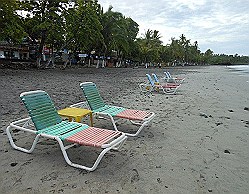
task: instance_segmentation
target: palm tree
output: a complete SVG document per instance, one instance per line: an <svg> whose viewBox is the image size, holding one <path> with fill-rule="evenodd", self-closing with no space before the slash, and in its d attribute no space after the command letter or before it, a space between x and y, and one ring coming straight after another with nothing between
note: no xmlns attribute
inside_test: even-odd
<svg viewBox="0 0 249 194"><path fill-rule="evenodd" d="M151 62L155 62L159 61L160 56L159 53L159 49L160 51L162 41L160 39L161 37L158 30L153 30L155 31L148 29L143 35L142 37L138 38L138 43L140 47L141 56L141 60L145 63Z"/></svg>
<svg viewBox="0 0 249 194"><path fill-rule="evenodd" d="M105 12L102 16L101 22L103 27L102 33L104 38L105 45L104 52L106 54L111 54L113 50L117 51L119 62L121 62L122 58L131 54L134 43L135 38L138 32L138 24L135 22L130 18L126 18L119 12L113 12L112 10L112 6L110 6L107 12Z"/></svg>

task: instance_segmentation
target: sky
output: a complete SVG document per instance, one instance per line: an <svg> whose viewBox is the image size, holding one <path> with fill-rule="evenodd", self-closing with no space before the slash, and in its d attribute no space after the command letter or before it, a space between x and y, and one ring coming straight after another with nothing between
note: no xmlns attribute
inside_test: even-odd
<svg viewBox="0 0 249 194"><path fill-rule="evenodd" d="M164 45L169 44L172 37L179 39L180 35L183 34L193 43L197 40L201 52L205 52L207 49L211 49L215 54L240 55L249 56L249 0L153 0L100 0L98 1L106 12L111 4L113 8L112 11L116 11L122 13L125 17L129 17L139 24L139 38L149 29L152 30L158 30Z"/></svg>

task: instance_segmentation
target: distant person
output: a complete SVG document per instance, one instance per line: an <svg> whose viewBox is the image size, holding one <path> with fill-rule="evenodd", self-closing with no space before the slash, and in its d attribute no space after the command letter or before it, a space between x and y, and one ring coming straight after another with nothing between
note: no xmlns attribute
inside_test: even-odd
<svg viewBox="0 0 249 194"><path fill-rule="evenodd" d="M63 53L62 54L62 61L64 62L63 67L63 69L65 69L69 61L69 55L67 50L65 49Z"/></svg>

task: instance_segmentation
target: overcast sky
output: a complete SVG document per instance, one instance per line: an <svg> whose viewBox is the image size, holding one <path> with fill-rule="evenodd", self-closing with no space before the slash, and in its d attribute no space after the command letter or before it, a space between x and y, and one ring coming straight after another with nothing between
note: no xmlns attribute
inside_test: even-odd
<svg viewBox="0 0 249 194"><path fill-rule="evenodd" d="M125 17L129 17L139 24L140 35L144 33L147 29L158 30L162 37L161 40L166 44L170 43L170 38L174 37L178 39L181 34L185 35L187 39L191 39L191 43L197 40L202 53L209 49L213 50L216 54L236 54L249 56L249 0L153 0L100 0L98 1L104 8L105 12L111 4L113 7L113 11L121 12Z"/></svg>

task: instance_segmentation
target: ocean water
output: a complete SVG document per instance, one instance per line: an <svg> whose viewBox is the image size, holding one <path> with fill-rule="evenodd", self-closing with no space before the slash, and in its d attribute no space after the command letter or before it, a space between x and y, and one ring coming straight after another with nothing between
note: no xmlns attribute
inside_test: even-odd
<svg viewBox="0 0 249 194"><path fill-rule="evenodd" d="M233 66L228 66L229 69L235 71L240 75L248 76L249 78L249 65L231 65Z"/></svg>

